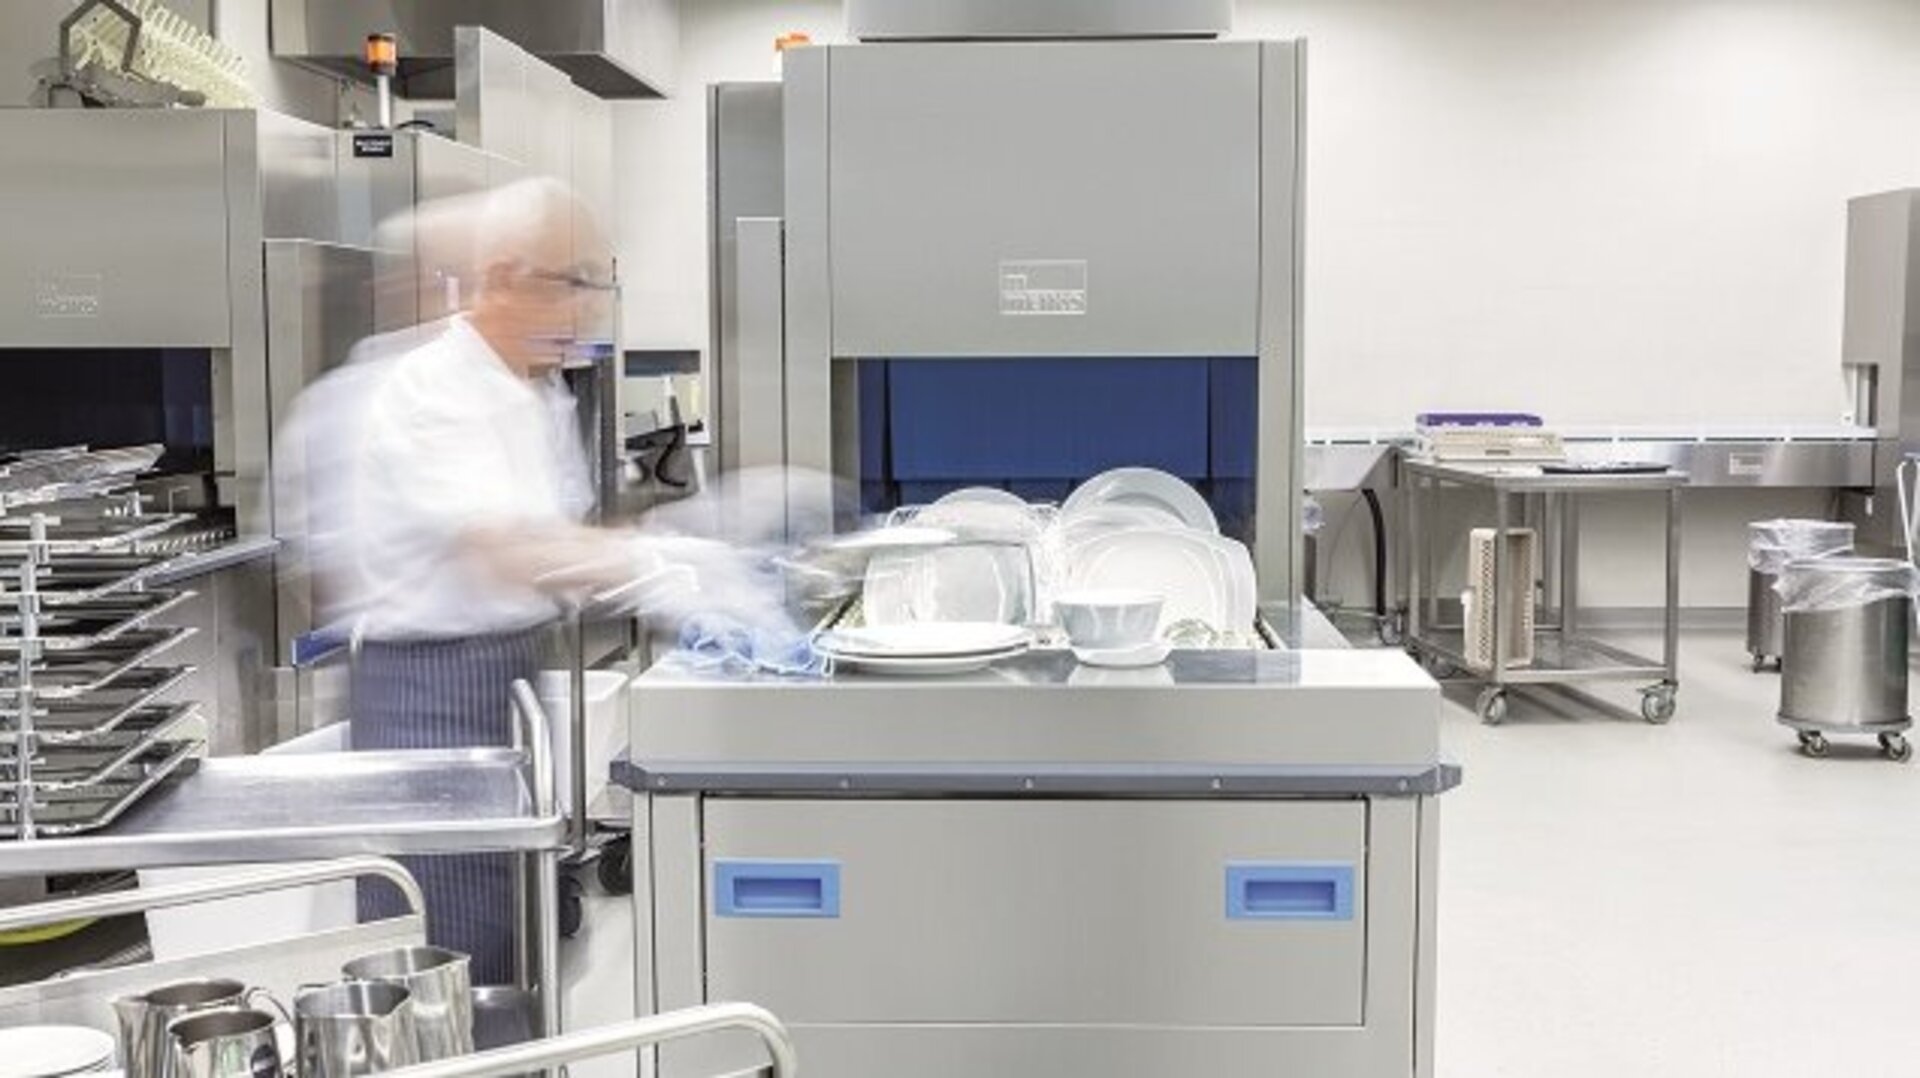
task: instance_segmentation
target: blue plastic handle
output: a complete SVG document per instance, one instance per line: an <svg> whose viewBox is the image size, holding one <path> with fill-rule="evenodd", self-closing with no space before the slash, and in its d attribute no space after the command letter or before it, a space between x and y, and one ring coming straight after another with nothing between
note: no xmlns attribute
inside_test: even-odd
<svg viewBox="0 0 1920 1078"><path fill-rule="evenodd" d="M840 863L830 861L748 860L719 860L714 865L714 913L719 917L835 918L840 916Z"/></svg>
<svg viewBox="0 0 1920 1078"><path fill-rule="evenodd" d="M1354 867L1344 864L1273 863L1243 863L1226 866L1226 917L1231 920L1352 920Z"/></svg>

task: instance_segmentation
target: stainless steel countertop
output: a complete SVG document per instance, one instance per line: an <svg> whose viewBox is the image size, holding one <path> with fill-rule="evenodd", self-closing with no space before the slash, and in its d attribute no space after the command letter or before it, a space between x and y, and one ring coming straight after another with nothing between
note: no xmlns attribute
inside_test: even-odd
<svg viewBox="0 0 1920 1078"><path fill-rule="evenodd" d="M1595 474L1542 472L1541 468L1518 464L1443 463L1408 457L1402 467L1409 473L1453 483L1514 492L1565 492L1663 491L1688 486L1688 476L1681 472Z"/></svg>
<svg viewBox="0 0 1920 1078"><path fill-rule="evenodd" d="M225 756L202 761L195 771L154 792L104 831L72 838L0 841L0 876L105 871L150 867L310 859L362 854L418 854L558 849L565 842L562 816L536 817L524 777L525 757L513 749Z"/></svg>

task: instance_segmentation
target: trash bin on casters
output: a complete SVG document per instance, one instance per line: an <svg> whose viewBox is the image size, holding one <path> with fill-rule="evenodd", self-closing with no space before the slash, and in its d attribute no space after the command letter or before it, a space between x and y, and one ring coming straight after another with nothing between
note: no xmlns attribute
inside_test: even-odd
<svg viewBox="0 0 1920 1078"><path fill-rule="evenodd" d="M1784 613L1780 722L1798 731L1802 748L1810 757L1827 755L1826 733L1876 735L1884 752L1895 761L1908 759L1912 751L1902 732L1911 725L1907 712L1909 632L1916 575L1913 565L1901 560L1848 557L1826 557L1788 562L1775 585Z"/></svg>

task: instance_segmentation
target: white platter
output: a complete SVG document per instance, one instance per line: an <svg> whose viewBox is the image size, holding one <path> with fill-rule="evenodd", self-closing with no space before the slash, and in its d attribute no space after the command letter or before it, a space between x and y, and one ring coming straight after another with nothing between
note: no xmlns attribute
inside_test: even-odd
<svg viewBox="0 0 1920 1078"><path fill-rule="evenodd" d="M1100 505L1115 504L1142 506L1166 511L1190 527L1217 534L1219 530L1217 519L1209 505L1192 486L1174 475L1152 468L1127 467L1109 470L1089 479L1074 490L1062 506L1062 517L1072 517L1076 512Z"/></svg>

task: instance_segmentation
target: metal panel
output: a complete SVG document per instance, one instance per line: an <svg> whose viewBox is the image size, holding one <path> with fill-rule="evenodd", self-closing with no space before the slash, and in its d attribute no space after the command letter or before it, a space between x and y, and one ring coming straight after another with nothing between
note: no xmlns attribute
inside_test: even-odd
<svg viewBox="0 0 1920 1078"><path fill-rule="evenodd" d="M264 267L262 223L264 219L260 133L253 111L226 111L224 116L226 219L224 231L226 272L222 284L226 291L230 321L228 350L215 356L215 465L231 476L222 480L222 503L234 507L242 533L259 534L270 530L270 419L266 348ZM145 176L144 167L134 175Z"/></svg>
<svg viewBox="0 0 1920 1078"><path fill-rule="evenodd" d="M1262 601L1287 601L1298 595L1303 559L1300 500L1303 487L1302 324L1301 282L1303 277L1304 45L1297 42L1268 42L1260 44L1260 240L1258 457L1255 472L1255 530L1253 552Z"/></svg>
<svg viewBox="0 0 1920 1078"><path fill-rule="evenodd" d="M788 401L786 460L789 467L829 474L833 469L831 415L831 362L834 318L829 257L828 83L832 63L845 49L809 48L791 51L785 59L782 106L782 138L785 149L784 194L786 229L786 382ZM789 490L789 520L817 517L827 511L817 490Z"/></svg>
<svg viewBox="0 0 1920 1078"><path fill-rule="evenodd" d="M416 194L421 206L438 200L485 191L490 187L493 158L474 147L436 137L422 137L416 145ZM463 305L462 293L472 288L472 282L462 279L469 274L470 253L457 242L443 248L434 236L402 236L402 241L412 248L419 291L419 321L432 321L453 314Z"/></svg>
<svg viewBox="0 0 1920 1078"><path fill-rule="evenodd" d="M337 130L268 111L255 112L257 118L264 237L291 238L341 242L338 161L340 134Z"/></svg>
<svg viewBox="0 0 1920 1078"><path fill-rule="evenodd" d="M711 800L705 810L706 863L739 858L836 861L844 865L843 914L831 918L707 918L709 993L716 998L757 1000L795 1022L981 1022L1124 1025L1357 1025L1361 1021L1366 911L1363 894L1349 920L1273 921L1229 920L1226 868L1240 862L1338 863L1365 875L1366 809L1362 802L1225 803L1219 802L791 801Z"/></svg>
<svg viewBox="0 0 1920 1078"><path fill-rule="evenodd" d="M1261 241L1261 64L1258 44L1178 42L1094 44L911 44L833 49L831 108L833 354L837 356L1252 355L1256 350Z"/></svg>
<svg viewBox="0 0 1920 1078"><path fill-rule="evenodd" d="M457 27L482 26L544 59L599 97L662 97L671 82L678 26L669 0L404 0L271 0L273 55L348 78L366 79L361 45L367 32L394 32L399 40L401 76L410 97L452 97L451 70Z"/></svg>
<svg viewBox="0 0 1920 1078"><path fill-rule="evenodd" d="M727 466L741 468L780 466L785 455L782 222L776 218L744 218L738 221L737 255L734 262L738 275L731 380L733 388L730 411L734 428L733 455Z"/></svg>
<svg viewBox="0 0 1920 1078"><path fill-rule="evenodd" d="M1213 36L1228 33L1232 26L1233 0L925 0L847 0L848 33L862 40L937 38Z"/></svg>
<svg viewBox="0 0 1920 1078"><path fill-rule="evenodd" d="M673 721L631 724L631 757L638 765L759 764L843 766L858 773L862 762L929 768L1071 765L1087 768L1156 765L1192 769L1247 767L1429 768L1438 760L1438 687L1404 654L1365 650L1284 652L1175 652L1166 666L1144 671L1088 671L1064 653L1034 653L999 664L991 672L938 679L841 676L828 682L752 681L678 673L657 665L635 681L636 702L651 714L673 716Z"/></svg>
<svg viewBox="0 0 1920 1078"><path fill-rule="evenodd" d="M0 260L0 341L9 347L227 347L232 339L226 113L190 111L0 109Z"/></svg>
<svg viewBox="0 0 1920 1078"><path fill-rule="evenodd" d="M700 800L692 797L655 797L651 799L652 865L656 888L653 915L654 996L659 1013L707 1002L702 900L704 894ZM636 798L636 805L648 799Z"/></svg>
<svg viewBox="0 0 1920 1078"><path fill-rule="evenodd" d="M738 297L737 222L744 217L777 218L783 213L781 89L780 83L721 83L708 87L708 150L711 323L707 376L712 392L720 468L729 469L739 466L742 436L754 434L739 419ZM774 455L784 457L784 433L775 429Z"/></svg>

